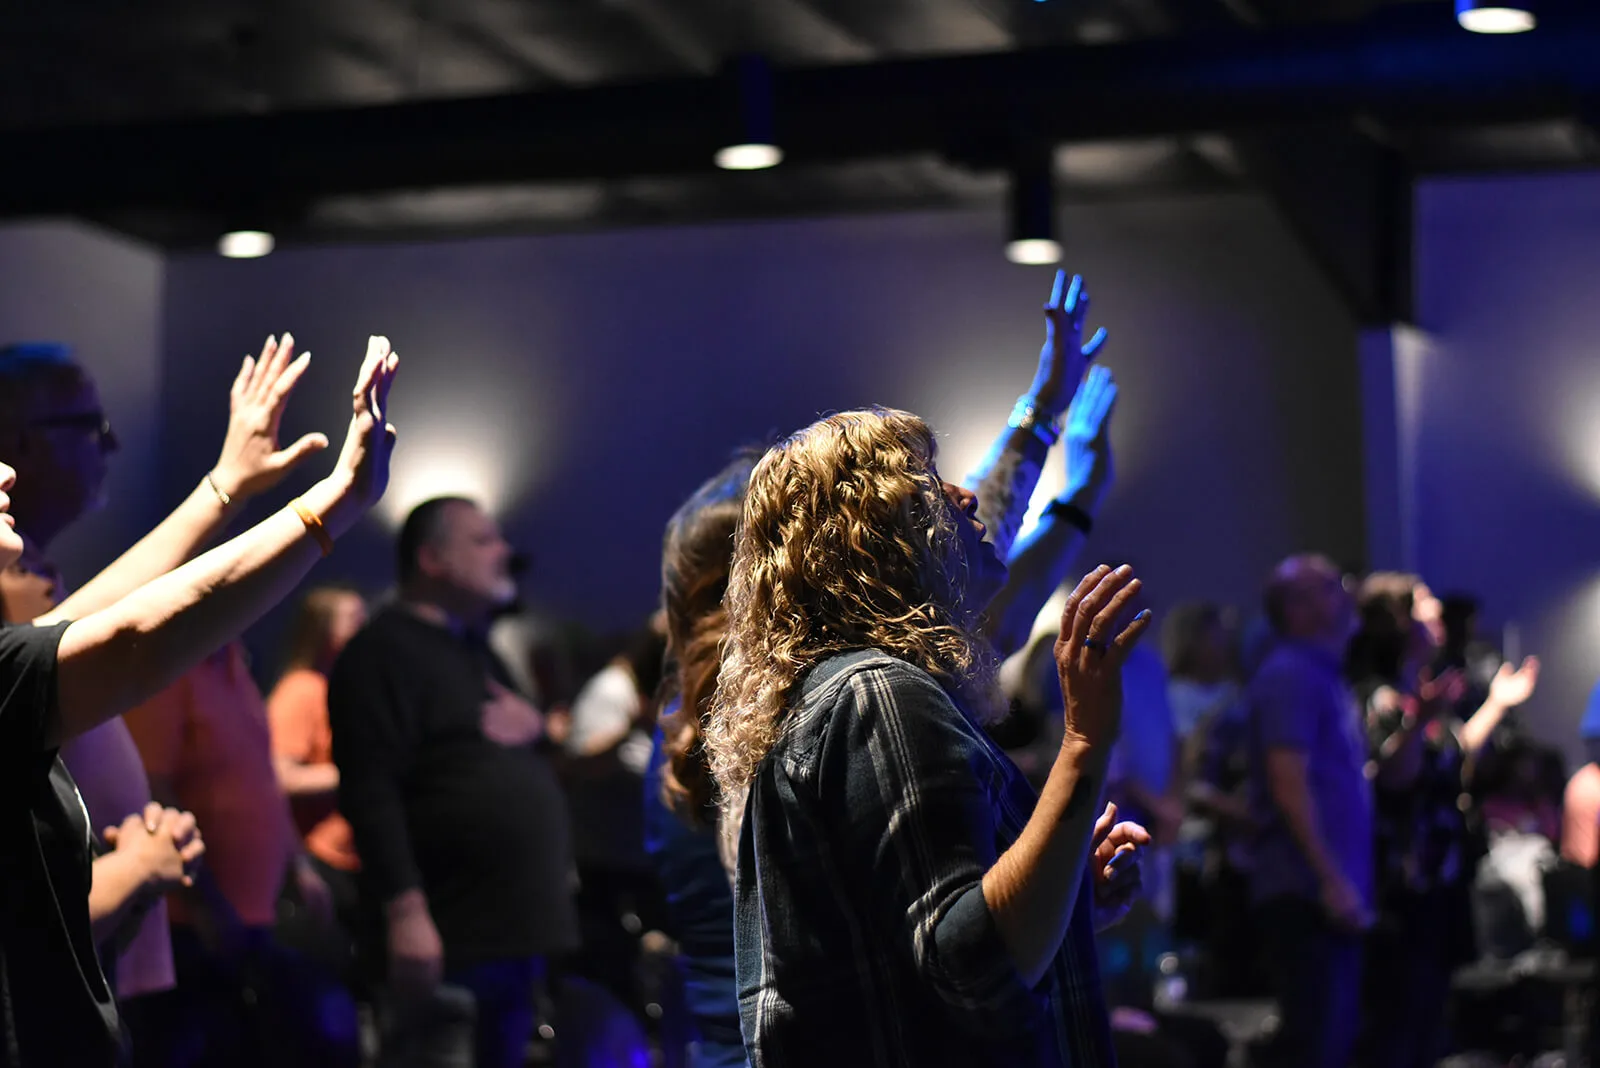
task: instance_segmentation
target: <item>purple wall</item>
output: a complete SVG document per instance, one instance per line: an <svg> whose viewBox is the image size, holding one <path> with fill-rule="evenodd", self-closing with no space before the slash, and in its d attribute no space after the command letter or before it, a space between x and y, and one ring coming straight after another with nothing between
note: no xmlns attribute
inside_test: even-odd
<svg viewBox="0 0 1600 1068"><path fill-rule="evenodd" d="M290 327L316 354L286 430L341 427L347 387L368 331L386 330L404 360L393 416L401 429L389 521L427 493L464 489L493 497L516 541L536 554L530 600L544 613L602 628L631 624L654 604L660 529L677 502L737 443L796 428L824 410L879 401L925 413L945 435L946 467L961 468L979 455L1032 375L1049 272L1012 267L1000 256L998 221L987 213L945 213L292 251L245 263L196 254L168 261L165 455L198 459L169 464L168 496L183 492L222 432L222 402L239 357L270 331ZM1363 540L1354 326L1271 212L1250 197L1208 197L1070 210L1063 221L1073 266L1092 279L1095 318L1113 331L1107 357L1124 384L1117 434L1119 483L1095 546L1139 560L1161 602L1197 596L1253 600L1262 573L1283 552L1312 545L1358 560ZM388 530L372 520L327 567L379 587L391 576Z"/></svg>
<svg viewBox="0 0 1600 1068"><path fill-rule="evenodd" d="M243 263L197 253L168 262L165 455L196 459L169 464L168 496L185 491L222 432L222 401L241 354L286 326L317 354L288 419L288 432L342 426L346 392L368 331L387 331L404 361L393 413L400 430L391 518L429 492L488 489L514 538L536 555L530 598L542 612L599 627L630 625L654 605L661 526L678 501L738 443L799 427L820 411L878 401L922 412L943 432L947 468L974 461L1032 377L1049 274L1003 261L998 219L985 212L907 215L290 251ZM1356 560L1363 542L1354 326L1268 208L1247 197L1201 197L1069 210L1062 221L1073 266L1092 279L1095 318L1113 331L1106 355L1125 385L1117 432L1119 482L1095 548L1140 561L1160 602L1198 596L1253 600L1266 567L1288 550L1314 545ZM327 566L379 587L392 575L385 524L369 521Z"/></svg>
<svg viewBox="0 0 1600 1068"><path fill-rule="evenodd" d="M0 344L23 340L66 341L98 381L104 404L123 448L111 465L112 481L106 508L65 533L52 550L70 583L83 581L129 546L164 514L166 487L158 461L163 260L157 251L86 225L70 222L40 222L0 226Z"/></svg>
<svg viewBox="0 0 1600 1068"><path fill-rule="evenodd" d="M1433 341L1421 362L1416 539L1420 569L1438 589L1468 588L1481 594L1492 622L1516 622L1524 651L1542 653L1547 670L1528 712L1529 722L1546 738L1575 745L1577 720L1600 671L1600 309L1600 176L1592 173L1545 177L1438 181L1419 190L1418 288L1421 324Z"/></svg>

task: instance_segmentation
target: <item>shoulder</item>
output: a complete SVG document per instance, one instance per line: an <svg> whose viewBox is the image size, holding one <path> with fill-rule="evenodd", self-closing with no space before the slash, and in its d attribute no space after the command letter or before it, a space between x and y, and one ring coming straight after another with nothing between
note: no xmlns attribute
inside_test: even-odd
<svg viewBox="0 0 1600 1068"><path fill-rule="evenodd" d="M7 675L24 670L53 666L62 635L70 624L63 622L45 626L36 626L28 623L16 624L0 624L0 671Z"/></svg>
<svg viewBox="0 0 1600 1068"><path fill-rule="evenodd" d="M928 671L876 649L836 655L819 662L808 675L824 674L824 679L796 700L793 723L784 740L797 750L808 751L835 739L887 731L899 732L911 724L965 724L965 718L949 694Z"/></svg>

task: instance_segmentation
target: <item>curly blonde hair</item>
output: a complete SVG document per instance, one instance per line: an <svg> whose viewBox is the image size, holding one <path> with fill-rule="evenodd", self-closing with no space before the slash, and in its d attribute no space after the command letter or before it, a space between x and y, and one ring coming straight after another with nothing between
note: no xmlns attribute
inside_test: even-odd
<svg viewBox="0 0 1600 1068"><path fill-rule="evenodd" d="M830 654L875 647L926 670L983 717L995 711L995 658L976 628L982 607L966 600L968 559L956 528L957 511L947 498L934 464L936 448L932 430L917 415L873 407L825 417L770 449L752 471L737 536L726 598L727 639L704 742L723 799L741 798L758 765L783 733L792 688L807 669Z"/></svg>

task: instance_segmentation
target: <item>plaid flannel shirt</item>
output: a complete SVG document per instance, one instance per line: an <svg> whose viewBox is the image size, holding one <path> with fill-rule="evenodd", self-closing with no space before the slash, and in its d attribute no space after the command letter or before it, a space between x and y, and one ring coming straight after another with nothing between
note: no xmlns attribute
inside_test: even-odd
<svg viewBox="0 0 1600 1068"><path fill-rule="evenodd" d="M928 673L877 650L832 656L815 667L799 689L787 730L760 766L751 785L739 840L736 939L741 1024L753 1068L827 1068L831 1066L1110 1066L1114 1057L1095 955L1090 881L1086 875L1064 943L1040 983L1029 989L1013 966L982 894L981 877L1021 833L1038 797L1014 765Z"/></svg>

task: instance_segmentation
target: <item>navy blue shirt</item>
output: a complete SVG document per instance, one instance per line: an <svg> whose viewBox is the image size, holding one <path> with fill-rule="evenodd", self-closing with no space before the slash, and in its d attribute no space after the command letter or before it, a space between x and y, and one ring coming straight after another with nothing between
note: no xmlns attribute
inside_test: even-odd
<svg viewBox="0 0 1600 1068"><path fill-rule="evenodd" d="M645 849L663 888L684 974L687 1006L698 1031L694 1068L745 1064L738 1012L734 954L734 898L726 871L720 862L715 830L688 826L667 807L661 793L665 757L663 733L658 726L644 788ZM675 714L680 704L675 700L662 711L663 718Z"/></svg>

